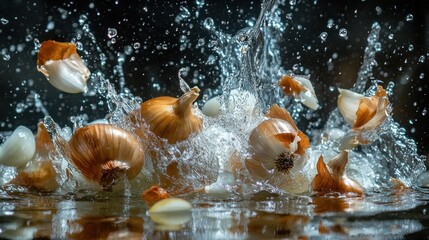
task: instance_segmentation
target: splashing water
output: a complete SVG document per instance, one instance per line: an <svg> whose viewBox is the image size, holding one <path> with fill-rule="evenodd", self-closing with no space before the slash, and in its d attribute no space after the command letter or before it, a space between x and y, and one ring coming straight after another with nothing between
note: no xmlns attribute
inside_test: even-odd
<svg viewBox="0 0 429 240"><path fill-rule="evenodd" d="M220 70L218 87L206 88L207 99L220 95L220 115L213 118L205 116L200 112L195 113L203 119L203 132L193 135L187 140L174 145L166 144L161 147L154 143L149 143L148 147L161 153L159 168L164 173L171 162L177 162L180 170L182 188L199 189L214 182L229 171L228 165L232 155L237 154L242 162L249 156L248 143L250 132L265 119L264 114L269 106L276 103L287 108L299 126L305 122L304 116L313 114L298 102L284 97L277 84L280 76L297 72L299 65L287 70L280 57L280 42L289 33L288 24L294 17L288 16L286 21L282 19L284 3L271 0L262 2L260 16L247 27L232 35L220 30L213 19L209 17L202 21L202 26L211 34L212 39L197 42L203 47L206 41L212 45L214 53L211 57L210 64L216 63ZM95 70L89 81L89 88L84 97L99 97L101 105L108 108L104 120L131 132L137 137L136 130L148 127L143 123L129 122L129 116L139 109L143 99L126 87L124 64L132 53L141 49L141 44L137 42L125 47L123 52L117 51L115 57L99 48L99 42L91 31L87 16L83 13L77 22L80 27L72 40L77 46L87 64ZM390 188L391 178L398 179L406 185L411 186L419 174L425 170L424 157L417 155L417 146L414 141L406 137L405 131L390 116L380 128L372 135L375 140L372 144L362 146L350 152L348 174L369 191ZM60 127L40 101L40 96L33 91L26 100L16 106L16 112L22 112L33 106L45 115L44 122L53 137L58 153L53 157L61 187L57 193L66 193L93 188L67 158L61 146L61 141L67 141L75 130L94 120L85 114L69 116L74 127ZM345 132L350 130L336 108L329 115L328 120L302 130L311 136L312 149L308 163L304 169L306 177L310 179L316 174L315 161L319 155L335 155L338 151L338 140L323 139L323 134L333 129ZM376 21L372 26L364 52L363 61L352 90L367 95L374 91L373 69L377 66L376 56L382 47L379 40L382 27ZM267 182L253 180L244 172L245 177L230 184L230 193L241 186L244 197L263 190L267 190L283 194L282 190ZM135 180L130 182L128 188L145 188L159 181L149 156L146 156L145 168ZM188 77L189 67L184 67L178 73L179 88L185 93L191 88L185 81ZM176 24L183 24L192 16L188 8L181 6L180 12L175 19ZM109 47L114 50L114 45L120 36L116 28L108 28ZM1 168L4 184L14 176L15 170L11 168ZM343 38L348 38L347 28L340 28L339 35ZM107 59L116 58L116 65L112 66L106 64ZM322 42L327 41L328 33L323 32L319 35ZM38 52L39 40L34 38L35 47L33 51ZM118 78L118 90L111 82L114 78ZM187 39L184 35L181 47L186 48ZM329 30L334 26L331 18L328 23ZM81 109L88 109L83 99ZM294 1L290 1L291 6L300 5ZM373 85L366 89L370 80ZM412 17L407 17L407 21L412 21ZM394 90L387 88L390 93Z"/></svg>

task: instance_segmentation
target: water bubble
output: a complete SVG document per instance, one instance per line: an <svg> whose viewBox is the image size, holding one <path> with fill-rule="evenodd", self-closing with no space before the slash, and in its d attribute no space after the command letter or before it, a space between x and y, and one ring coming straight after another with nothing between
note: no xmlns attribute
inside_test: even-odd
<svg viewBox="0 0 429 240"><path fill-rule="evenodd" d="M341 28L339 31L339 36L344 38L347 37L348 32L347 31L345 28Z"/></svg>
<svg viewBox="0 0 429 240"><path fill-rule="evenodd" d="M96 6L95 5L94 3L90 3L89 6L90 9L92 9Z"/></svg>
<svg viewBox="0 0 429 240"><path fill-rule="evenodd" d="M292 13L288 13L287 15L286 13L286 19L292 20L292 15L293 17Z"/></svg>
<svg viewBox="0 0 429 240"><path fill-rule="evenodd" d="M422 115L425 116L427 113L427 109L425 107L422 111Z"/></svg>
<svg viewBox="0 0 429 240"><path fill-rule="evenodd" d="M389 34L388 37L391 41L394 37L394 34Z"/></svg>
<svg viewBox="0 0 429 240"><path fill-rule="evenodd" d="M112 38L111 41L112 44L115 44L116 42L116 38Z"/></svg>
<svg viewBox="0 0 429 240"><path fill-rule="evenodd" d="M418 60L420 63L424 63L425 59L425 56L423 55L421 55Z"/></svg>
<svg viewBox="0 0 429 240"><path fill-rule="evenodd" d="M117 36L117 30L114 28L108 28L108 37L111 38L115 38L113 37Z"/></svg>
<svg viewBox="0 0 429 240"><path fill-rule="evenodd" d="M325 42L328 36L328 33L326 32L322 32L319 36L319 38L323 41L321 42Z"/></svg>
<svg viewBox="0 0 429 240"><path fill-rule="evenodd" d="M9 20L5 19L6 18L1 18L0 21L3 25L5 25L9 23Z"/></svg>
<svg viewBox="0 0 429 240"><path fill-rule="evenodd" d="M327 23L327 27L330 28L332 28L334 25L334 20L333 19L329 19Z"/></svg>
<svg viewBox="0 0 429 240"><path fill-rule="evenodd" d="M289 0L289 4L292 6L296 5L297 1L295 0Z"/></svg>
<svg viewBox="0 0 429 240"><path fill-rule="evenodd" d="M408 47L408 51L413 51L414 49L414 47L411 43Z"/></svg>
<svg viewBox="0 0 429 240"><path fill-rule="evenodd" d="M139 49L141 46L139 42L135 42L133 45L134 50L135 49Z"/></svg>
<svg viewBox="0 0 429 240"><path fill-rule="evenodd" d="M205 19L203 23L203 25L207 30L211 30L214 26L214 20L211 18L209 17Z"/></svg>
<svg viewBox="0 0 429 240"><path fill-rule="evenodd" d="M423 79L425 75L424 73L421 73L419 76L420 79Z"/></svg>
<svg viewBox="0 0 429 240"><path fill-rule="evenodd" d="M406 17L406 21L408 22L413 20L413 15L412 14L408 14Z"/></svg>

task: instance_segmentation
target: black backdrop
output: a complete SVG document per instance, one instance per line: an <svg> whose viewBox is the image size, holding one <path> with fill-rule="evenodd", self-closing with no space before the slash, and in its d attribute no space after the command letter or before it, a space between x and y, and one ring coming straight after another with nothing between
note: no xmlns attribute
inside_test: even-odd
<svg viewBox="0 0 429 240"><path fill-rule="evenodd" d="M208 56L216 54L208 46L211 36L201 23L210 16L219 30L232 34L247 25L246 20L257 18L260 8L260 1L121 1L76 1L62 2L50 0L26 1L2 1L0 8L0 17L7 20L6 24L0 23L0 131L11 131L20 123L35 130L36 122L44 116L32 106L21 112L16 112L17 106L25 101L31 91L37 92L49 112L58 123L71 125L69 116L84 113L89 114L91 119L103 117L106 113L105 106L97 104L102 98L95 96L84 98L80 95L63 94L52 87L36 69L36 57L33 47L35 38L41 41L51 39L62 41L70 41L82 27L79 23L79 16L84 13L88 16L86 20L101 50L106 53L107 63L102 70L117 87L121 76L114 71L118 53L137 42L141 45L126 56L123 66L126 85L135 94L141 96L143 100L160 95L178 95L177 72L181 67L190 67L188 80L194 78L202 88L217 87L219 70L216 65L207 63ZM361 63L367 37L373 22L377 21L382 27L380 39L383 49L377 56L378 65L374 71L375 78L383 80L385 87L390 80L395 82L394 94L391 100L394 107L393 117L406 129L408 134L418 142L421 154L426 154L429 148L428 123L429 100L427 95L429 74L429 6L427 1L403 0L393 2L387 1L297 1L296 7L290 7L287 1L283 7L285 15L292 12L292 20L288 21L287 31L282 47L282 58L287 70L297 63L311 71L318 96L323 108L314 116L323 120L336 103L337 91L331 91L330 87L352 87ZM99 56L87 56L91 71L96 73ZM115 28L118 33L113 44L107 34L109 28ZM348 39L340 38L338 33L340 27L348 30ZM83 37L83 48L88 50L96 46ZM327 28L328 19L333 19L338 28ZM322 42L318 36L323 32L328 32L327 41ZM204 52L196 46L201 38L205 44ZM175 21L180 12L185 13L185 19ZM180 49L184 42L191 44L191 48ZM184 7L189 11L191 17L187 18ZM406 20L409 13L413 16L411 21ZM426 59L422 62L418 62L422 55Z"/></svg>

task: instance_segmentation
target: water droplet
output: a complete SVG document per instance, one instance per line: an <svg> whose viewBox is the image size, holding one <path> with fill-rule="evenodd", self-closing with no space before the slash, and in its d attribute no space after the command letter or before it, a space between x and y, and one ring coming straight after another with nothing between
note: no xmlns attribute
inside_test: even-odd
<svg viewBox="0 0 429 240"><path fill-rule="evenodd" d="M379 15L382 13L382 8L379 6L378 5L375 9L378 16Z"/></svg>
<svg viewBox="0 0 429 240"><path fill-rule="evenodd" d="M421 73L419 76L420 79L423 79L425 75L424 73Z"/></svg>
<svg viewBox="0 0 429 240"><path fill-rule="evenodd" d="M108 28L108 37L111 38L115 38L113 37L117 36L117 30L114 28Z"/></svg>
<svg viewBox="0 0 429 240"><path fill-rule="evenodd" d="M323 41L321 42L325 42L328 36L328 33L326 32L322 32L319 36L319 38Z"/></svg>
<svg viewBox="0 0 429 240"><path fill-rule="evenodd" d="M5 19L6 18L1 18L0 21L3 25L5 25L9 23L9 20Z"/></svg>
<svg viewBox="0 0 429 240"><path fill-rule="evenodd" d="M139 49L141 46L139 42L135 42L133 45L134 50L135 49Z"/></svg>
<svg viewBox="0 0 429 240"><path fill-rule="evenodd" d="M339 36L344 38L347 37L348 32L347 31L345 28L341 28L339 31Z"/></svg>
<svg viewBox="0 0 429 240"><path fill-rule="evenodd" d="M33 38L30 34L26 36L25 39L26 42L30 42Z"/></svg>
<svg viewBox="0 0 429 240"><path fill-rule="evenodd" d="M15 110L17 113L21 113L25 111L25 108L26 110L28 106L24 103L18 103L16 106Z"/></svg>
<svg viewBox="0 0 429 240"><path fill-rule="evenodd" d="M411 43L408 47L408 51L413 51L414 49L414 47Z"/></svg>
<svg viewBox="0 0 429 240"><path fill-rule="evenodd" d="M289 0L289 4L292 6L296 5L296 0Z"/></svg>
<svg viewBox="0 0 429 240"><path fill-rule="evenodd" d="M80 25L83 25L87 20L88 19L86 15L82 14L81 14L79 18L79 21Z"/></svg>
<svg viewBox="0 0 429 240"><path fill-rule="evenodd" d="M191 15L189 11L186 7L182 6L180 6L180 13L176 16L175 21L177 23L179 23L185 19L189 18Z"/></svg>
<svg viewBox="0 0 429 240"><path fill-rule="evenodd" d="M131 55L133 52L133 47L129 46L125 46L124 49L124 53L127 55Z"/></svg>
<svg viewBox="0 0 429 240"><path fill-rule="evenodd" d="M10 60L10 55L8 54L3 54L3 60L7 61Z"/></svg>
<svg viewBox="0 0 429 240"><path fill-rule="evenodd" d="M394 34L389 34L388 37L391 41L394 37Z"/></svg>
<svg viewBox="0 0 429 240"><path fill-rule="evenodd" d="M386 88L386 91L388 96L392 96L393 95L393 91L395 84L394 82L389 82Z"/></svg>
<svg viewBox="0 0 429 240"><path fill-rule="evenodd" d="M68 11L62 8L58 8L58 11L61 15L61 19L67 19L69 13L68 12Z"/></svg>
<svg viewBox="0 0 429 240"><path fill-rule="evenodd" d="M196 5L200 7L202 7L205 3L205 1L203 0L196 0Z"/></svg>
<svg viewBox="0 0 429 240"><path fill-rule="evenodd" d="M334 20L333 19L329 19L327 23L327 27L330 28L332 28L334 25Z"/></svg>
<svg viewBox="0 0 429 240"><path fill-rule="evenodd" d="M293 17L292 13L288 13L287 15L286 13L286 19L292 20L292 15Z"/></svg>
<svg viewBox="0 0 429 240"><path fill-rule="evenodd" d="M116 42L116 38L112 38L111 41L112 44L115 44Z"/></svg>
<svg viewBox="0 0 429 240"><path fill-rule="evenodd" d="M418 60L420 63L424 63L425 59L425 56L423 55L421 55Z"/></svg>
<svg viewBox="0 0 429 240"><path fill-rule="evenodd" d="M427 109L425 107L422 111L422 115L425 116L427 113Z"/></svg>
<svg viewBox="0 0 429 240"><path fill-rule="evenodd" d="M76 46L77 50L82 51L83 49L83 44L80 42L76 42Z"/></svg>
<svg viewBox="0 0 429 240"><path fill-rule="evenodd" d="M292 68L294 71L298 70L299 68L299 64L294 64Z"/></svg>
<svg viewBox="0 0 429 240"><path fill-rule="evenodd" d="M205 19L203 23L203 25L207 30L211 30L214 26L214 20L211 18L209 17Z"/></svg>
<svg viewBox="0 0 429 240"><path fill-rule="evenodd" d="M406 21L408 22L413 20L413 15L412 14L408 14L406 17Z"/></svg>
<svg viewBox="0 0 429 240"><path fill-rule="evenodd" d="M49 30L53 30L55 27L55 23L53 21L49 21L51 22L48 22L46 29Z"/></svg>
<svg viewBox="0 0 429 240"><path fill-rule="evenodd" d="M378 43L375 43L374 48L374 50L378 52L381 51L382 47L381 43L380 42L376 42Z"/></svg>

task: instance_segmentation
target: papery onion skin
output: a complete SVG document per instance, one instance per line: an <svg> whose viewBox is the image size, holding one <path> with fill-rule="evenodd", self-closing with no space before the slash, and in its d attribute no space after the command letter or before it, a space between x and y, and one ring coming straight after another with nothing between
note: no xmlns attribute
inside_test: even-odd
<svg viewBox="0 0 429 240"><path fill-rule="evenodd" d="M318 101L313 87L308 77L304 76L295 76L285 75L280 78L278 83L284 94L290 95L300 100L304 105L313 110L317 110L319 107Z"/></svg>
<svg viewBox="0 0 429 240"><path fill-rule="evenodd" d="M75 44L71 43L63 42L59 42L51 40L49 40L41 43L41 44L38 55L37 62L38 67L44 65L47 61L52 60L60 60L68 58L72 55L77 53L77 50Z"/></svg>
<svg viewBox="0 0 429 240"><path fill-rule="evenodd" d="M345 121L351 125L354 131L365 131L372 130L378 127L390 113L388 107L389 101L386 92L382 86L378 86L376 93L371 97L365 97L364 95L348 90L343 89L339 89L340 94L338 98L338 108Z"/></svg>
<svg viewBox="0 0 429 240"><path fill-rule="evenodd" d="M50 83L56 88L64 92L71 93L78 93L87 91L86 83L90 75L90 71L89 70L82 61L76 50L76 46L72 43L65 43L50 40L42 42L42 43L38 53L37 66L38 71L44 74Z"/></svg>
<svg viewBox="0 0 429 240"><path fill-rule="evenodd" d="M301 131L299 130L290 114L286 109L281 107L276 104L273 104L269 109L265 115L266 116L272 118L276 118L284 120L291 124L293 128L297 131L297 135L300 137L300 141L298 141L298 148L296 152L297 154L301 155L305 154L306 150L310 147L310 141L308 137Z"/></svg>
<svg viewBox="0 0 429 240"><path fill-rule="evenodd" d="M169 198L171 198L171 195L164 189L156 185L154 185L149 189L145 191L142 195L142 198L146 203L149 207L153 205L157 202L164 199Z"/></svg>
<svg viewBox="0 0 429 240"><path fill-rule="evenodd" d="M326 165L323 160L323 156L320 156L317 165L317 170L318 174L314 178L312 184L313 191L318 195L323 195L331 193L337 193L349 195L360 196L364 196L364 192L361 186L353 180L347 177L345 173L345 169L348 162L348 151L343 151L333 159Z"/></svg>
<svg viewBox="0 0 429 240"><path fill-rule="evenodd" d="M69 148L69 156L73 163L86 178L99 183L106 190L111 190L114 184L125 175L128 179L132 179L142 170L144 159L144 152L138 140L130 133L118 127L106 124L95 124L80 128L73 134L68 144Z"/></svg>
<svg viewBox="0 0 429 240"><path fill-rule="evenodd" d="M17 176L8 183L12 184L16 184L25 187L29 189L35 189L41 192L51 192L55 190L58 186L56 179L56 171L53 166L51 161L43 161L41 162L33 163L30 169L22 170L24 171L19 172Z"/></svg>

